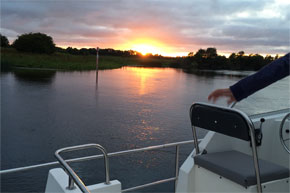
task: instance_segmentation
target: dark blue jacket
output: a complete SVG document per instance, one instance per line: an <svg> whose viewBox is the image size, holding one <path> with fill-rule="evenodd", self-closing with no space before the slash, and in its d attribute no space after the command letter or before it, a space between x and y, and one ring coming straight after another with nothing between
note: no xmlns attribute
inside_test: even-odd
<svg viewBox="0 0 290 193"><path fill-rule="evenodd" d="M231 86L230 87L230 91L231 90L236 100L239 101L247 97L257 91L283 78L289 75L290 70L289 69L290 52L284 56L272 62L264 67L256 73L245 78L239 81L235 84Z"/></svg>

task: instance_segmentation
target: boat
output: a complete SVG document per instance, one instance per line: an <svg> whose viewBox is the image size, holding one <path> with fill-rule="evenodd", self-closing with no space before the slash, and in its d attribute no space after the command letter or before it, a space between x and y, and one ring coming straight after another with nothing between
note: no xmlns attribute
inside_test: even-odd
<svg viewBox="0 0 290 193"><path fill-rule="evenodd" d="M6 170L1 170L1 175L8 173L59 164L63 166L49 170L45 193L59 192L64 193L91 192L123 192L134 191L151 186L175 181L175 193L194 192L256 192L260 193L265 192L289 192L289 181L290 173L289 167L290 151L289 147L290 113L290 108L266 113L262 113L250 116L239 110L231 107L226 107L204 103L193 103L190 109L190 116L192 128L193 140L178 142L116 152L108 153L102 145L98 144L85 144L71 147L67 147L60 149L55 152L56 162ZM110 180L110 171L109 161L110 157L146 151L151 151L169 147L176 147L175 162L175 176L144 184L126 189L122 189L122 184L118 179ZM90 185L86 185L74 170L68 165L72 162L77 162L92 159L104 159L105 171L105 182ZM101 151L103 154L66 160L62 157L62 153L70 151L81 150L95 148ZM179 147L187 144L194 144L194 148L179 168ZM197 129L208 130L207 134L201 139L197 139Z"/></svg>

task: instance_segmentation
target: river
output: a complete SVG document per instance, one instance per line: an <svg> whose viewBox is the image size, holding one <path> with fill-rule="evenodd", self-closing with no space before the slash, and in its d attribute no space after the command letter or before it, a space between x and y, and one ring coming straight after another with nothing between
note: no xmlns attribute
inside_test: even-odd
<svg viewBox="0 0 290 193"><path fill-rule="evenodd" d="M54 161L54 153L58 148L89 143L97 143L102 145L110 152L192 139L189 117L189 108L194 101L207 102L207 96L213 89L228 87L240 79L239 72L220 72L216 75L198 75L185 73L181 70L169 68L155 68L125 67L120 69L99 71L97 76L96 71L78 72L42 71L35 72L19 70L13 73L1 73L1 170ZM123 184L123 189L161 179L172 177L174 173L174 149L141 153L111 159L111 179L119 179ZM286 78L258 92L237 105L236 108L243 110L248 114L252 114L285 108L289 108L289 78ZM19 173L3 175L1 181L1 192L44 192L48 169L53 167L48 167ZM72 165L87 184L103 182L105 178L102 159L72 164ZM170 183L141 190L145 192L151 191L164 192L173 191L174 183ZM185 159L192 146L190 145L183 148L181 152L181 159ZM84 153L70 153L69 158L100 152L85 151ZM217 104L226 105L225 100L219 100ZM204 133L200 132L198 137L203 137Z"/></svg>

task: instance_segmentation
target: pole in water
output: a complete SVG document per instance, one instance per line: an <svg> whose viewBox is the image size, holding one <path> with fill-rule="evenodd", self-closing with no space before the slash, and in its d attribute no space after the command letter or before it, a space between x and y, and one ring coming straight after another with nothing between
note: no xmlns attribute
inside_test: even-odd
<svg viewBox="0 0 290 193"><path fill-rule="evenodd" d="M96 69L98 72L98 68L99 54L99 47L97 47L96 52Z"/></svg>
<svg viewBox="0 0 290 193"><path fill-rule="evenodd" d="M96 82L98 82L98 70L99 56L99 47L97 47L96 50Z"/></svg>

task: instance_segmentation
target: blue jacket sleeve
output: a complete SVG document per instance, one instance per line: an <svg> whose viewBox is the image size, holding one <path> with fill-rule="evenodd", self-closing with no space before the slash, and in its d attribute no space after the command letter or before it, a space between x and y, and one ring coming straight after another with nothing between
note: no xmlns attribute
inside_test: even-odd
<svg viewBox="0 0 290 193"><path fill-rule="evenodd" d="M284 56L270 63L254 74L247 77L239 81L235 84L231 86L230 87L230 91L231 90L236 100L239 101L245 98L259 90L287 76L288 76L290 71L289 68L290 53L289 53Z"/></svg>

